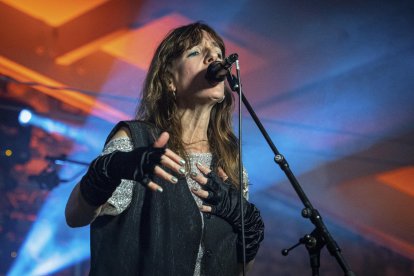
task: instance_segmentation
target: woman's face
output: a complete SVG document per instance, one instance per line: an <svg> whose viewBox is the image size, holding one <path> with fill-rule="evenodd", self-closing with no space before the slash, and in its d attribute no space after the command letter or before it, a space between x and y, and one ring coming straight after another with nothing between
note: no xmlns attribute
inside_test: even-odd
<svg viewBox="0 0 414 276"><path fill-rule="evenodd" d="M204 78L209 64L217 60L222 60L222 53L220 48L216 42L211 37L208 33L203 32L203 39L199 44L185 51L184 52L181 57L173 61L171 71L173 77L170 89L175 90L178 105L185 106L197 104L202 104L213 105L218 101L222 100L224 93L224 82L221 82L214 85L211 84Z"/></svg>

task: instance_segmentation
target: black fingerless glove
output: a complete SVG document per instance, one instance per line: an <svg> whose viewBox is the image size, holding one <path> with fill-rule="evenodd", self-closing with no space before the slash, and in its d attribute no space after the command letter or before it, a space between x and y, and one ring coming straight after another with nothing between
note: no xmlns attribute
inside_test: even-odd
<svg viewBox="0 0 414 276"><path fill-rule="evenodd" d="M147 185L156 165L160 163L161 157L165 152L165 148L140 147L129 152L115 151L109 154L100 156L91 162L87 172L80 181L80 191L86 202L93 206L99 206L105 203L110 197L120 183L121 179L125 179L139 181Z"/></svg>
<svg viewBox="0 0 414 276"><path fill-rule="evenodd" d="M221 217L230 223L238 234L237 247L239 262L243 262L242 229L240 211L240 195L238 190L231 184L223 182L214 172L210 172L207 176L208 182L202 187L209 192L208 198L203 201L212 208L211 213ZM254 205L243 198L243 213L245 226L244 227L246 254L246 262L249 262L254 259L260 247L260 243L264 237L264 224L259 211Z"/></svg>

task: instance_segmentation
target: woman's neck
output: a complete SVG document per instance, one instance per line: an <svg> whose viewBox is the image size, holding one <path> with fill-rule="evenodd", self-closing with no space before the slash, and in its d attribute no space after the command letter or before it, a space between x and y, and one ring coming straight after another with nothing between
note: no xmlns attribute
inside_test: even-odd
<svg viewBox="0 0 414 276"><path fill-rule="evenodd" d="M208 127L210 118L211 109L212 108L208 107L201 108L183 109L179 111L180 113L182 129L182 136L181 138L185 149L189 152L209 152L209 144L207 134Z"/></svg>

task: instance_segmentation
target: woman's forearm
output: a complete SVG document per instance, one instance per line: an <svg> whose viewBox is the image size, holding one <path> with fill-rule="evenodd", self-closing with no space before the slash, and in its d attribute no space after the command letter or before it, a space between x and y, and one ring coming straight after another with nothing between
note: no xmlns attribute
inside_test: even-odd
<svg viewBox="0 0 414 276"><path fill-rule="evenodd" d="M66 223L71 227L79 227L89 225L97 217L101 210L101 206L95 207L97 206L92 206L85 201L82 196L79 187L79 182L73 189L66 205L65 212Z"/></svg>

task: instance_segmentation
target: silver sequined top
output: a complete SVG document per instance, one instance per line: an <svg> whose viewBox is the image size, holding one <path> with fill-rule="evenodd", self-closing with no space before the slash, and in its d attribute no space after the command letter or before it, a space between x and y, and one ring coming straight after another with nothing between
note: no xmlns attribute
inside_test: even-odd
<svg viewBox="0 0 414 276"><path fill-rule="evenodd" d="M122 179L121 182L107 202L102 208L99 215L118 215L128 208L132 198L133 191L133 187L136 183L135 181ZM101 155L108 154L116 150L123 151L132 151L133 147L132 140L127 137L112 139L105 147ZM189 155L191 172L199 172L195 166L195 162L199 162L210 168L212 157L211 153L191 153ZM197 276L201 275L200 268L201 262L204 252L203 245L200 240L199 250L197 257L195 270L193 276ZM243 169L244 179L244 196L248 199L248 177L246 171ZM186 179L190 189L195 188L200 188L200 185L187 175ZM198 207L202 206L202 200L192 193L191 193ZM204 229L204 222L202 213L200 212L202 223L202 229Z"/></svg>

